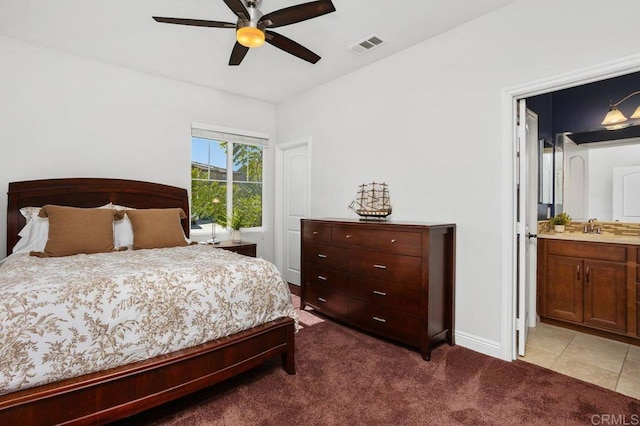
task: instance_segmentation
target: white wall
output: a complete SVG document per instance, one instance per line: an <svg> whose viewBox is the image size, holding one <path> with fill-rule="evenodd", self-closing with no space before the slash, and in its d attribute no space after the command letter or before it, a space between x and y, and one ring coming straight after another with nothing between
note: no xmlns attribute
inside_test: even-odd
<svg viewBox="0 0 640 426"><path fill-rule="evenodd" d="M611 221L613 216L613 167L640 166L640 145L635 145L626 145L611 147L607 147L593 148L589 150L589 205L588 209L590 218L594 217L602 221Z"/></svg>
<svg viewBox="0 0 640 426"><path fill-rule="evenodd" d="M501 102L504 90L637 53L637 16L640 11L640 2L629 0L610 2L590 0L523 0L393 56L278 105L277 116L278 139L284 141L312 135L314 142L312 177L312 217L353 217L346 208L360 183L373 180L389 182L395 220L432 221L452 221L458 225L456 311L457 343L494 355L504 354L501 316L504 303L501 292L504 242L499 221L505 210L503 194L504 179L510 179L512 171L503 167L503 129L508 115Z"/></svg>
<svg viewBox="0 0 640 426"><path fill-rule="evenodd" d="M9 181L65 177L106 177L143 180L190 188L190 128L192 121L266 133L275 141L275 105L124 69L0 37L0 223L6 223L6 190ZM267 232L260 234L244 234L246 238L258 241L259 255L273 259L273 217L267 214ZM268 188L267 211L271 211L273 204L273 171L271 166L265 175ZM0 259L5 256L6 226L0 226ZM267 149L265 161L268 166L273 163L273 153Z"/></svg>

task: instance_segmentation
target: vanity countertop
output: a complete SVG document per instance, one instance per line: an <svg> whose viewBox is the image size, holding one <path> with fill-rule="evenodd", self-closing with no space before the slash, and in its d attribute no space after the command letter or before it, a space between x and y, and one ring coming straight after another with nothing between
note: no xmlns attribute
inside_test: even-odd
<svg viewBox="0 0 640 426"><path fill-rule="evenodd" d="M640 236L632 235L597 234L579 233L539 233L537 238L556 239L561 240L582 241L610 243L636 245L640 245Z"/></svg>

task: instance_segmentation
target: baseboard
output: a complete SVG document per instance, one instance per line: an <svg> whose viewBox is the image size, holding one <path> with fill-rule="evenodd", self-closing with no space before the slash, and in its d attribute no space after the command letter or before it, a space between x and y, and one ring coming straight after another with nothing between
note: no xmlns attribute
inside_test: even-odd
<svg viewBox="0 0 640 426"><path fill-rule="evenodd" d="M459 331L455 331L455 342L456 344L483 354L497 358L501 358L501 346L499 342L493 341Z"/></svg>

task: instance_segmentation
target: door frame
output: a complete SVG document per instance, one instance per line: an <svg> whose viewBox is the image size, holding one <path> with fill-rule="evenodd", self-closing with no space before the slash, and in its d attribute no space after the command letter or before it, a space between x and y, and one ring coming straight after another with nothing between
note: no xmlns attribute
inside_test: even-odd
<svg viewBox="0 0 640 426"><path fill-rule="evenodd" d="M622 75L640 71L640 54L627 57L573 71L549 78L535 81L504 89L502 93L502 111L503 123L502 127L501 164L501 221L501 302L502 310L501 314L500 357L505 360L513 360L516 352L517 298L516 288L517 234L515 208L516 179L517 109L517 100Z"/></svg>
<svg viewBox="0 0 640 426"><path fill-rule="evenodd" d="M282 206L284 199L284 186L283 182L284 176L284 152L287 150L307 146L307 174L307 212L311 215L311 176L312 154L312 139L310 136L275 145L275 192L274 215L274 241L275 247L274 254L275 264L279 271L283 271L284 265L284 251L285 245L284 240L285 236L284 229L284 211Z"/></svg>

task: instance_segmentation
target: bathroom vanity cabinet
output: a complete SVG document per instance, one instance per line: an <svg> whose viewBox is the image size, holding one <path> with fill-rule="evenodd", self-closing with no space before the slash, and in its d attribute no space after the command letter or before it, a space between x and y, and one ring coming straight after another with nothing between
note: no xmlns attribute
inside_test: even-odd
<svg viewBox="0 0 640 426"><path fill-rule="evenodd" d="M572 325L584 331L597 330L599 335L609 333L637 339L639 327L638 311L640 284L640 253L638 245L540 238L538 242L538 312L542 320L550 322L556 321Z"/></svg>

